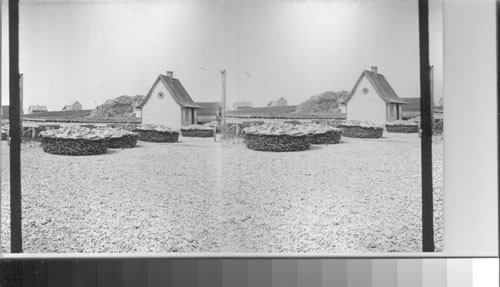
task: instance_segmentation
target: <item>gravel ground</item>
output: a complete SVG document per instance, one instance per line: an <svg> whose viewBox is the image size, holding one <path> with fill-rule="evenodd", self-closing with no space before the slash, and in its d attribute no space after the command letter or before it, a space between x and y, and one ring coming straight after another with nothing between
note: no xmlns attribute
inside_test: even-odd
<svg viewBox="0 0 500 287"><path fill-rule="evenodd" d="M139 142L137 148L121 150L109 150L105 155L72 157L46 154L37 143L22 144L23 221L24 251L28 253L62 252L260 252L304 253L417 252L421 251L420 140L416 134L385 133L383 139L365 139L343 138L339 144L325 146L315 145L308 151L285 153L260 152L249 150L240 142L228 141L214 143L212 138L180 138L181 142L172 144ZM436 211L436 247L442 251L442 140L435 139L433 153L435 164L434 175ZM2 141L2 252L10 251L8 146Z"/></svg>

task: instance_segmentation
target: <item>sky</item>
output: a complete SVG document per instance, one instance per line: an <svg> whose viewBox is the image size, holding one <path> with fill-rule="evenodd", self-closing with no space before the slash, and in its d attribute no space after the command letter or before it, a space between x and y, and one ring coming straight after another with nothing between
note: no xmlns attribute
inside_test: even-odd
<svg viewBox="0 0 500 287"><path fill-rule="evenodd" d="M290 105L299 104L314 95L329 91L351 90L363 70L375 65L388 80L400 97L419 97L419 64L417 0L349 0L345 1L293 0L250 0L142 0L21 0L20 17L20 70L24 75L24 111L31 105L46 105L49 110L61 110L64 105L78 101L88 110L109 99L124 95L145 95L159 74L171 70L182 83L195 102L221 101L221 70L227 70L227 101L229 108L235 101L251 101L254 106L265 106L269 101L284 97ZM442 85L442 11L439 1L431 1L430 25L431 65L435 66L435 97L440 98ZM6 3L3 9L2 66L2 104L8 104L8 85Z"/></svg>

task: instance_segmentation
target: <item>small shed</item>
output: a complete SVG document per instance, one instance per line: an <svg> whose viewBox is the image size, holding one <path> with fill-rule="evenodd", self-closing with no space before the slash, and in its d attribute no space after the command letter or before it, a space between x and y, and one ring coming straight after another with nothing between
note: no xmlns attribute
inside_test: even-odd
<svg viewBox="0 0 500 287"><path fill-rule="evenodd" d="M47 112L48 110L46 106L36 105L30 105L28 109L28 113L30 114L43 112Z"/></svg>
<svg viewBox="0 0 500 287"><path fill-rule="evenodd" d="M373 122L379 124L383 124L402 119L402 105L406 104L396 93L384 76L377 71L377 67L373 66L370 71L364 69L347 98L341 103L345 105L347 120L361 120Z"/></svg>
<svg viewBox="0 0 500 287"><path fill-rule="evenodd" d="M173 71L167 71L166 75L159 74L143 101L138 106L141 110L142 124L149 124L166 125L172 128L176 129L193 124L198 123L197 112L202 107L195 103L179 80L173 77Z"/></svg>

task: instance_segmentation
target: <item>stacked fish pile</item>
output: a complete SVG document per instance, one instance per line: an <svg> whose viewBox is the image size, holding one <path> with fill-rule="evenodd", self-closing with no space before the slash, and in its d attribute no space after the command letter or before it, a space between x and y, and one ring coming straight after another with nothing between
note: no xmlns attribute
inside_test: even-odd
<svg viewBox="0 0 500 287"><path fill-rule="evenodd" d="M342 133L342 129L336 128L330 125L314 123L305 124L298 127L303 130L308 134L309 140L311 144L335 144L339 142L341 138Z"/></svg>
<svg viewBox="0 0 500 287"><path fill-rule="evenodd" d="M391 122L386 124L386 126L387 132L398 133L418 133L419 130L419 126L417 122L412 121L400 120L396 120L398 121Z"/></svg>
<svg viewBox="0 0 500 287"><path fill-rule="evenodd" d="M135 127L133 131L139 134L139 140L143 141L152 142L168 142L170 143L177 142L179 134L179 132L166 126L162 125L155 125L148 124Z"/></svg>
<svg viewBox="0 0 500 287"><path fill-rule="evenodd" d="M383 134L383 127L370 122L364 121L358 121L350 120L352 121L347 121L339 125L341 128L345 137L360 138L381 138Z"/></svg>
<svg viewBox="0 0 500 287"><path fill-rule="evenodd" d="M106 153L107 147L107 142L111 135L96 132L96 130L84 127L74 126L72 127L64 127L57 129L49 129L40 133L41 141L41 145L44 151L51 154L66 155L93 155Z"/></svg>
<svg viewBox="0 0 500 287"><path fill-rule="evenodd" d="M260 125L252 126L243 129L243 131L247 148L254 150L263 151L281 152L298 151L306 150L310 148L310 144L307 133L299 126L287 123L274 122L276 123L268 123Z"/></svg>
<svg viewBox="0 0 500 287"><path fill-rule="evenodd" d="M109 138L107 142L107 148L132 148L136 146L138 138L138 133L132 132L125 129L119 128L112 128L107 127L103 128L96 128L95 132Z"/></svg>
<svg viewBox="0 0 500 287"><path fill-rule="evenodd" d="M181 132L182 136L187 137L213 137L214 131L214 127L213 127L206 125L201 125L196 124L184 127L181 128Z"/></svg>

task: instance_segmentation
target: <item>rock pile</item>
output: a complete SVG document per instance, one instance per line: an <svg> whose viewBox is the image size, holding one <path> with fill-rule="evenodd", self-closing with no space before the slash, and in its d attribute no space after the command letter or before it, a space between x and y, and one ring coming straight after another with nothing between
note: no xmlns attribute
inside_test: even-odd
<svg viewBox="0 0 500 287"><path fill-rule="evenodd" d="M102 133L98 133L95 129L91 129L83 127L73 126L75 127L65 127L57 129L52 129L41 132L40 135L42 139L41 144L43 150L48 153L62 155L93 155L106 153L107 147L107 141L112 136Z"/></svg>
<svg viewBox="0 0 500 287"><path fill-rule="evenodd" d="M364 121L347 121L339 125L341 128L345 137L360 138L381 138L383 134L383 127L370 122Z"/></svg>
<svg viewBox="0 0 500 287"><path fill-rule="evenodd" d="M136 146L138 138L138 133L132 132L125 129L119 128L96 128L96 133L100 134L109 135L109 139L107 142L107 148L132 148Z"/></svg>
<svg viewBox="0 0 500 287"><path fill-rule="evenodd" d="M397 120L398 121L391 122L386 124L387 133L388 132L399 133L418 133L419 131L419 127L418 123L413 121Z"/></svg>
<svg viewBox="0 0 500 287"><path fill-rule="evenodd" d="M138 139L142 141L153 142L167 142L172 143L178 141L179 132L166 126L158 125L149 125L145 124L147 125L143 125L135 127L133 131L139 134L139 138Z"/></svg>
<svg viewBox="0 0 500 287"><path fill-rule="evenodd" d="M214 131L214 127L212 127L208 125L201 125L195 124L185 127L181 128L181 132L182 136L187 137L213 137Z"/></svg>

